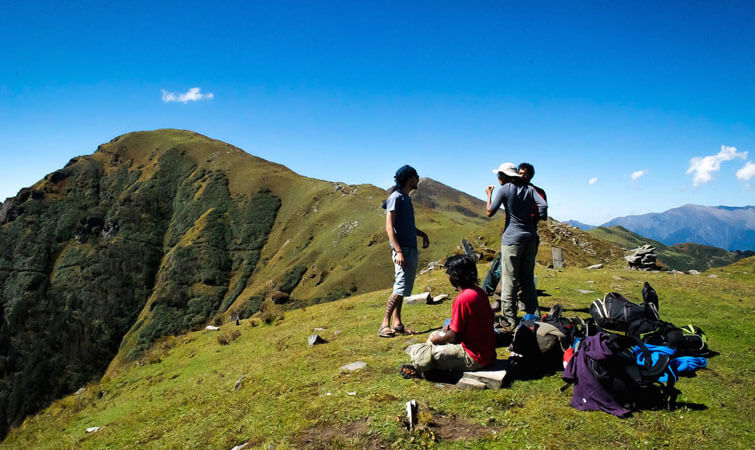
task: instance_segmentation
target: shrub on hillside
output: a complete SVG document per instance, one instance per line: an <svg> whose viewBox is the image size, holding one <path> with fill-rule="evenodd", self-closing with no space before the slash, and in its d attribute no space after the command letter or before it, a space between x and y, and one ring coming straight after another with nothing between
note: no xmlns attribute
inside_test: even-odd
<svg viewBox="0 0 755 450"><path fill-rule="evenodd" d="M284 320L284 312L281 307L270 300L266 299L260 306L259 317L261 321L267 324L272 324L280 320Z"/></svg>
<svg viewBox="0 0 755 450"><path fill-rule="evenodd" d="M283 277L281 280L280 291L290 294L296 287L307 270L306 266L296 265L289 270Z"/></svg>
<svg viewBox="0 0 755 450"><path fill-rule="evenodd" d="M221 345L228 345L236 339L241 336L241 331L234 329L229 332L221 334L217 336L217 342Z"/></svg>

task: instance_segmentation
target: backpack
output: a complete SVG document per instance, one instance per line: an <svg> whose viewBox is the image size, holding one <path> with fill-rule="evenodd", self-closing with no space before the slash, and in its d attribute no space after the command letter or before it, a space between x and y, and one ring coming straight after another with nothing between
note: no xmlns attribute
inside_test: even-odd
<svg viewBox="0 0 755 450"><path fill-rule="evenodd" d="M708 347L707 337L704 331L700 328L694 325L688 325L681 327L677 327L670 323L662 322L662 334L664 343L676 349L678 356L684 356L707 357L710 353Z"/></svg>
<svg viewBox="0 0 755 450"><path fill-rule="evenodd" d="M627 349L613 354L610 358L603 360L596 360L590 359L590 370L598 382L605 387L618 403L629 410L650 409L661 407L670 410L674 409L679 391L673 387L677 378L669 366L670 359L668 355L660 354L654 364L646 359L647 364L643 366L638 365L634 356ZM660 376L667 374L665 383L659 381ZM642 352L649 352L645 347Z"/></svg>
<svg viewBox="0 0 755 450"><path fill-rule="evenodd" d="M660 333L659 318L657 310L657 304L650 304L638 305L625 298L622 294L611 292L602 299L597 299L590 305L590 313L599 329L608 332L632 337L640 340L644 340Z"/></svg>
<svg viewBox="0 0 755 450"><path fill-rule="evenodd" d="M562 317L563 308L561 304L557 304L552 306L548 314L544 315L542 321L555 327L565 335L561 342L561 348L565 351L574 343L576 339L585 337L597 333L597 328L593 319L583 319L579 317Z"/></svg>
<svg viewBox="0 0 755 450"><path fill-rule="evenodd" d="M556 327L547 323L523 319L514 331L510 347L509 367L516 379L523 379L539 377L546 373L554 372L562 368L563 349L562 343L566 336Z"/></svg>
<svg viewBox="0 0 755 450"><path fill-rule="evenodd" d="M665 408L671 411L675 406L679 391L674 388L676 377L669 365L671 356L658 352L653 360L650 350L641 342L637 343L635 338L617 334L603 333L601 339L605 339L606 344L612 353L610 357L602 360L587 358L587 362L590 373L610 394L616 402L626 409L630 410ZM637 359L630 349L635 345L639 345L643 363L639 365ZM581 351L579 339L572 348L575 355ZM567 384L562 387L561 391L566 390L575 380L567 379ZM665 374L665 382L658 380Z"/></svg>

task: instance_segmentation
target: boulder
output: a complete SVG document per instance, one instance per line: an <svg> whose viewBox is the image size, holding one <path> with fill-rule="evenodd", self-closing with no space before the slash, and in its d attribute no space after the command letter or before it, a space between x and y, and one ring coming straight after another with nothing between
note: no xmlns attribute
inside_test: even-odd
<svg viewBox="0 0 755 450"><path fill-rule="evenodd" d="M474 259L475 262L479 261L480 254L479 256L475 251L473 246L466 239L462 239L461 244L462 242L462 248L463 248L466 255L469 256Z"/></svg>
<svg viewBox="0 0 755 450"><path fill-rule="evenodd" d="M474 388L475 383L482 383L486 388L493 389L500 389L506 385L508 381L507 376L510 373L507 360L497 360L494 364L483 370L464 372L460 382L464 380L470 385L469 388Z"/></svg>
<svg viewBox="0 0 755 450"><path fill-rule="evenodd" d="M406 304L410 304L429 303L432 301L432 297L429 292L422 292L424 293L416 294L411 296L405 297L403 301Z"/></svg>

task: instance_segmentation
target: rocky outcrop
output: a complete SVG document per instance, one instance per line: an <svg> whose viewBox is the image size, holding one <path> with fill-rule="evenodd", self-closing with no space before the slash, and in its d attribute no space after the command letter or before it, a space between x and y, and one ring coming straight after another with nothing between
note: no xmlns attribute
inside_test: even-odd
<svg viewBox="0 0 755 450"><path fill-rule="evenodd" d="M649 271L654 270L659 270L661 269L657 264L656 248L650 245L644 245L635 249L634 249L630 255L625 256L625 260L626 260L630 269L643 270Z"/></svg>

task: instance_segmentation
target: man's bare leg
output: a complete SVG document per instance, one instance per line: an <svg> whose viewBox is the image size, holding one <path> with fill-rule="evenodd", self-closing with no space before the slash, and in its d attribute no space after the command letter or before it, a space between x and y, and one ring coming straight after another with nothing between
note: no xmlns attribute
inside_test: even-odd
<svg viewBox="0 0 755 450"><path fill-rule="evenodd" d="M383 320L380 326L380 331L386 334L395 334L392 328L395 328L401 325L400 313L403 302L403 296L393 293L392 292L387 302ZM392 320L394 324L398 323L399 325L394 326L390 325ZM386 328L390 329L390 332L387 332Z"/></svg>

